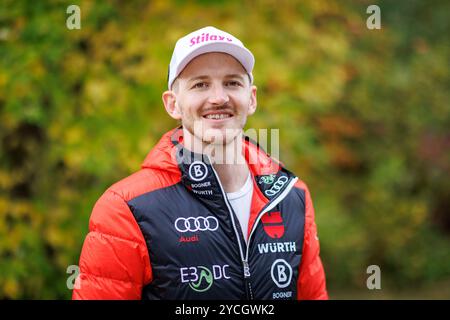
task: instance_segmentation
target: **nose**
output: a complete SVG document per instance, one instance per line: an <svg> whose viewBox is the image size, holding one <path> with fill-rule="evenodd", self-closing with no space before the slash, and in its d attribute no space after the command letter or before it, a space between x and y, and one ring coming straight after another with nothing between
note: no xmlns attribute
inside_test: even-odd
<svg viewBox="0 0 450 320"><path fill-rule="evenodd" d="M229 102L229 97L227 93L224 89L222 85L213 85L211 89L211 90L209 98L209 102L214 105L222 105L228 102Z"/></svg>

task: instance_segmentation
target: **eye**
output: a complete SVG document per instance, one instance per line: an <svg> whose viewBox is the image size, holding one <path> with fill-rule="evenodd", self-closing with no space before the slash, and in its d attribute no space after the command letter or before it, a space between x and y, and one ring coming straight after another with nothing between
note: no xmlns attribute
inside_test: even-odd
<svg viewBox="0 0 450 320"><path fill-rule="evenodd" d="M205 88L207 87L207 83L205 82L197 82L199 83L195 83L192 87L192 89L194 89L199 88L197 89Z"/></svg>
<svg viewBox="0 0 450 320"><path fill-rule="evenodd" d="M241 86L241 83L238 81L231 81L227 82L227 85L230 86L234 87Z"/></svg>

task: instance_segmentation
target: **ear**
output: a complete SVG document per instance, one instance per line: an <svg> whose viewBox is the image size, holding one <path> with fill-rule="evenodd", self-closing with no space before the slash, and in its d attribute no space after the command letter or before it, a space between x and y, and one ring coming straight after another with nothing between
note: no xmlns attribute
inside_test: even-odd
<svg viewBox="0 0 450 320"><path fill-rule="evenodd" d="M251 86L250 101L248 109L248 115L252 115L256 110L257 104L257 97L256 93L257 91L257 87L253 85Z"/></svg>
<svg viewBox="0 0 450 320"><path fill-rule="evenodd" d="M174 119L179 120L182 118L181 111L176 101L176 96L174 92L170 90L166 91L162 94L162 99L166 110L169 115Z"/></svg>

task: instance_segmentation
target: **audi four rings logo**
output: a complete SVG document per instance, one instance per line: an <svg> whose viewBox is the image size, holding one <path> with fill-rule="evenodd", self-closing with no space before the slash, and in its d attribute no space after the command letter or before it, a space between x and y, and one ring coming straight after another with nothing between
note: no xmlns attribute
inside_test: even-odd
<svg viewBox="0 0 450 320"><path fill-rule="evenodd" d="M189 170L189 175L192 180L197 181L201 181L206 178L206 177L208 173L208 169L206 165L203 162L199 161L195 161L190 165Z"/></svg>
<svg viewBox="0 0 450 320"><path fill-rule="evenodd" d="M271 188L265 191L265 194L268 196L273 196L277 194L282 188L286 183L288 181L288 177L284 176L281 176L274 184Z"/></svg>
<svg viewBox="0 0 450 320"><path fill-rule="evenodd" d="M177 219L174 224L177 231L184 233L185 232L209 231L217 231L219 223L216 217L210 216L206 217L200 216L198 217L189 217L187 218L181 217Z"/></svg>

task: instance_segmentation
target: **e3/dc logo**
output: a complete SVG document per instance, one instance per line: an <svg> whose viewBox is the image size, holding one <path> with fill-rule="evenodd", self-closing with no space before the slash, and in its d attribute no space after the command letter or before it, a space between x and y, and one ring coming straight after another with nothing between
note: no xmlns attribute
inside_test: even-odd
<svg viewBox="0 0 450 320"><path fill-rule="evenodd" d="M189 170L189 175L192 180L197 181L201 181L205 179L208 173L208 169L206 165L203 162L199 161L194 161L190 166L188 172Z"/></svg>
<svg viewBox="0 0 450 320"><path fill-rule="evenodd" d="M273 262L271 269L271 275L272 279L276 285L280 288L284 288L290 285L292 277L292 269L290 265L283 259L278 259Z"/></svg>
<svg viewBox="0 0 450 320"><path fill-rule="evenodd" d="M180 269L181 282L184 283L188 282L191 289L197 292L204 292L210 289L215 279L216 280L224 279L229 280L231 277L227 275L227 268L229 268L229 265L213 265L211 270L204 266L192 267L184 267Z"/></svg>

